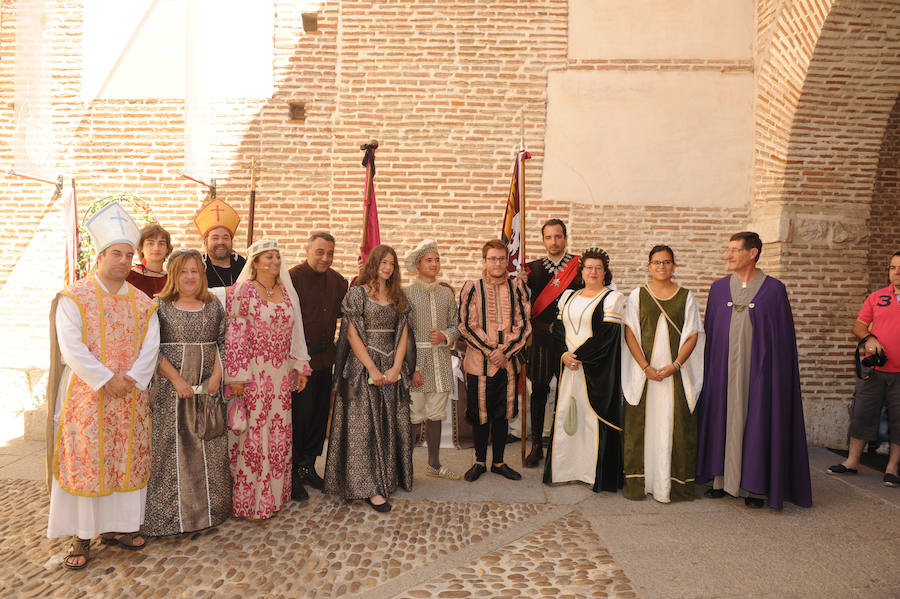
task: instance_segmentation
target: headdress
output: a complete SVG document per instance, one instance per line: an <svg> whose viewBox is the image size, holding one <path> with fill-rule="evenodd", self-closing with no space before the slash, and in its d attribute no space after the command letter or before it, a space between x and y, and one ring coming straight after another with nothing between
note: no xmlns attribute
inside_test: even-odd
<svg viewBox="0 0 900 599"><path fill-rule="evenodd" d="M438 253L438 247L436 241L431 239L425 239L418 244L405 259L406 267L408 272L413 274L417 273L417 263L428 253L433 252Z"/></svg>
<svg viewBox="0 0 900 599"><path fill-rule="evenodd" d="M599 255L603 257L607 265L607 267L610 262L610 258L608 253L603 249L595 246L585 249L579 257L579 267L583 267L584 261L586 256L589 258Z"/></svg>
<svg viewBox="0 0 900 599"><path fill-rule="evenodd" d="M279 277L282 285L287 292L294 314L294 322L292 331L290 355L300 361L309 361L310 357L306 345L299 299L296 291L292 283L286 261L282 255ZM237 285L238 283L251 280L251 271L254 257L267 251L273 250L281 253L277 243L273 240L262 239L253 243L247 250L247 260L235 283Z"/></svg>
<svg viewBox="0 0 900 599"><path fill-rule="evenodd" d="M222 227L228 229L233 237L236 232L240 222L240 218L235 210L228 204L224 200L217 198L204 206L198 211L193 220L202 238L213 228Z"/></svg>
<svg viewBox="0 0 900 599"><path fill-rule="evenodd" d="M98 254L113 244L126 243L136 250L140 237L140 230L134 221L117 200L104 207L93 215L84 225L93 240Z"/></svg>

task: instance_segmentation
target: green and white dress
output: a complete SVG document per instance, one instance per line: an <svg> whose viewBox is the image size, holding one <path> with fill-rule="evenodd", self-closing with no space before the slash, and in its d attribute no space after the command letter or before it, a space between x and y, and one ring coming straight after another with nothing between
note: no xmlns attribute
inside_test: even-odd
<svg viewBox="0 0 900 599"><path fill-rule="evenodd" d="M694 409L702 387L705 339L697 305L692 292L680 287L670 299L655 298L645 285L630 293L625 312L625 324L634 334L651 366L657 369L673 363L685 342L695 334L699 334L697 345L680 370L660 382L649 380L627 348L623 346L622 385L626 401L624 443L625 484L623 494L627 499L641 499L650 493L657 502L693 500L697 444L697 425Z"/></svg>

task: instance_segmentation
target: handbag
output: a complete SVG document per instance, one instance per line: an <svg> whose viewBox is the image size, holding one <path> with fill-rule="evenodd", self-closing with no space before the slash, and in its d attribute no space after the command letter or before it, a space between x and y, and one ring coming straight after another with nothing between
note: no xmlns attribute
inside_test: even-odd
<svg viewBox="0 0 900 599"><path fill-rule="evenodd" d="M190 433L201 440L211 440L223 434L225 429L224 415L221 402L218 393L210 394L204 391L208 385L204 383L193 387L194 397L181 399L182 417Z"/></svg>
<svg viewBox="0 0 900 599"><path fill-rule="evenodd" d="M247 411L243 396L232 396L228 406L227 417L227 426L229 431L236 435L241 435L248 429L248 418Z"/></svg>

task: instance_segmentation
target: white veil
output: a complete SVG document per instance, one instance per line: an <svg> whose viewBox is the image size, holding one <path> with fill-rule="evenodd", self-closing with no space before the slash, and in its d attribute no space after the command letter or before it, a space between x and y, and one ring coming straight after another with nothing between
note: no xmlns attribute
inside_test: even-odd
<svg viewBox="0 0 900 599"><path fill-rule="evenodd" d="M296 369L303 374L308 374L308 366L310 358L305 340L300 304L296 291L293 286L285 260L276 241L263 239L252 244L248 249L247 260L235 283L252 280L251 267L254 257L261 253L272 250L278 251L282 258L279 276L281 283L286 290L295 316L291 339L291 346L290 355L298 361Z"/></svg>

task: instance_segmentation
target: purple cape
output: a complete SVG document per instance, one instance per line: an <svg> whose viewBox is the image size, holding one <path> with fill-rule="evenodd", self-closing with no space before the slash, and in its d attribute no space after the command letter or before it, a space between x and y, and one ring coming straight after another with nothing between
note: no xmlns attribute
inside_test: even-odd
<svg viewBox="0 0 900 599"><path fill-rule="evenodd" d="M751 349L748 409L743 440L741 487L753 493L767 496L770 507L782 509L784 500L806 507L812 504L808 454L801 395L796 339L792 313L784 284L768 275L748 308L753 331ZM715 281L710 289L705 319L706 344L705 351L705 379L697 406L698 442L696 482L710 482L715 476L724 474L726 415L731 298L729 276Z"/></svg>

